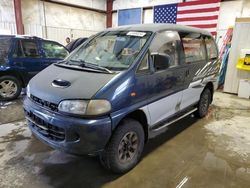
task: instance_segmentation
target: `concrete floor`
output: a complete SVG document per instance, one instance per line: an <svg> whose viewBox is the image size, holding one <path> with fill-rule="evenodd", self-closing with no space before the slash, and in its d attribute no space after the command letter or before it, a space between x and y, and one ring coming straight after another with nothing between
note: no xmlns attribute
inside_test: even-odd
<svg viewBox="0 0 250 188"><path fill-rule="evenodd" d="M23 119L20 100L13 103L2 104L0 111L0 122L6 123L0 125L0 187L113 187L166 187L170 188L175 187L179 188L183 187L188 188L205 187L220 188L237 187L241 188L250 187L250 100L239 99L235 96L216 92L214 101L209 113L204 119L198 120L191 116L184 119L170 126L168 130L157 138L151 140L145 147L144 155L140 163L132 170L126 174L122 175L115 175L108 172L101 167L96 158L84 157L78 157L63 153L59 151L53 150L43 144L33 137L27 128L24 120L8 123L4 120L13 120Z"/></svg>

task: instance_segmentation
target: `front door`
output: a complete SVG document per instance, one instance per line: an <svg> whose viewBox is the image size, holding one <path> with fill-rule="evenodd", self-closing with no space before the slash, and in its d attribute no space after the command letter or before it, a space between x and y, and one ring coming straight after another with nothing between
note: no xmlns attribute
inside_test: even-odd
<svg viewBox="0 0 250 188"><path fill-rule="evenodd" d="M12 64L13 68L14 68L21 73L26 82L27 82L35 75L40 71L42 70L41 63L42 65L41 53L38 47L38 44L36 40L26 39L19 39L15 41L15 46L14 51L12 57Z"/></svg>
<svg viewBox="0 0 250 188"><path fill-rule="evenodd" d="M150 51L151 53L151 61L153 69L153 74L149 75L148 84L149 89L150 93L148 100L149 100L148 110L149 110L151 120L150 123L152 126L163 121L180 110L180 107L182 95L182 90L187 87L186 83L185 78L187 74L187 68L180 65L180 56L179 52L180 44L180 39L178 33L170 31L165 31L161 33L158 33L152 42Z"/></svg>

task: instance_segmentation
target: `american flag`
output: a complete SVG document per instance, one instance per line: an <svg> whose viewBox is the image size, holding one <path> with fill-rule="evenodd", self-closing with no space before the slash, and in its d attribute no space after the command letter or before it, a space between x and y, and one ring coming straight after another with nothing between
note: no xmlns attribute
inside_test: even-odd
<svg viewBox="0 0 250 188"><path fill-rule="evenodd" d="M216 35L216 30L218 19L220 4L220 0L200 0L196 1L193 1L180 3L163 5L155 6L154 9L154 23L166 23L179 24L191 26L205 29L212 33L212 35Z"/></svg>

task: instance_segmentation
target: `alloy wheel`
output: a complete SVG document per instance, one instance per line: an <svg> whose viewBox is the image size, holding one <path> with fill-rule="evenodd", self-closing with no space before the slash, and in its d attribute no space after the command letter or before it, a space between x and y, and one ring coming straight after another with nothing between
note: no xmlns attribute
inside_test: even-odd
<svg viewBox="0 0 250 188"><path fill-rule="evenodd" d="M124 136L121 140L118 147L118 155L120 162L125 163L131 161L137 152L138 150L138 146L139 142L137 134L134 132L128 132L128 133L124 135Z"/></svg>
<svg viewBox="0 0 250 188"><path fill-rule="evenodd" d="M14 81L10 80L2 80L4 81L0 82L0 95L4 98L8 98L14 96L16 93L18 88L16 83Z"/></svg>

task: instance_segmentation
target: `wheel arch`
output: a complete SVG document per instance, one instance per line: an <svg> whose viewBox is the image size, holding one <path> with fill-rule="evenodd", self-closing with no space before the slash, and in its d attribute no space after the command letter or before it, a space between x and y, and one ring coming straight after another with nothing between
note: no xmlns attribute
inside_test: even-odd
<svg viewBox="0 0 250 188"><path fill-rule="evenodd" d="M118 127L122 120L126 119L127 118L133 119L139 122L141 125L144 131L145 142L149 141L148 140L148 122L146 114L143 110L139 109L136 110L131 112L127 114L122 118L120 120L117 124L114 130L113 130L114 132L117 127Z"/></svg>
<svg viewBox="0 0 250 188"><path fill-rule="evenodd" d="M209 89L211 93L211 97L210 102L211 104L213 100L214 89L214 86L212 82L208 82L205 87L203 91L206 89Z"/></svg>
<svg viewBox="0 0 250 188"><path fill-rule="evenodd" d="M25 86L25 82L23 78L20 74L21 73L15 72L17 71L13 71L7 70L9 71L0 71L0 77L5 76L13 76L17 78L20 82L22 87L24 88Z"/></svg>

